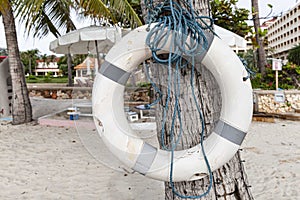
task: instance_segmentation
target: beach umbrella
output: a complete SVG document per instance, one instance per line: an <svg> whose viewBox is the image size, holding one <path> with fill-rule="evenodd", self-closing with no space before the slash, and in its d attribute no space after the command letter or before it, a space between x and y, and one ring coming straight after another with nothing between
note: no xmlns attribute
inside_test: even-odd
<svg viewBox="0 0 300 200"><path fill-rule="evenodd" d="M55 53L60 54L65 54L69 53L74 54L86 54L90 53L95 54L98 52L106 53L121 37L121 29L118 27L109 27L93 26L89 26L73 31L61 36L55 40L50 43L50 50Z"/></svg>
<svg viewBox="0 0 300 200"><path fill-rule="evenodd" d="M49 49L53 52L59 54L96 54L98 63L100 63L99 52L103 53L107 53L114 44L121 39L121 29L118 27L111 27L93 26L89 26L73 31L61 36L55 40L50 43ZM96 72L97 70L99 68L96 68Z"/></svg>
<svg viewBox="0 0 300 200"><path fill-rule="evenodd" d="M216 25L214 25L214 29L216 34L229 46L232 48L239 48L246 49L247 41L242 37L226 29Z"/></svg>

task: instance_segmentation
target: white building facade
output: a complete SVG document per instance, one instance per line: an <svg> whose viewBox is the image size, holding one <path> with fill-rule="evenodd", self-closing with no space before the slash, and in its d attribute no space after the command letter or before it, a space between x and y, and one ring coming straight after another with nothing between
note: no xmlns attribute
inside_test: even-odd
<svg viewBox="0 0 300 200"><path fill-rule="evenodd" d="M35 70L34 71L36 76L41 75L46 75L50 72L51 73L53 73L53 77L57 77L59 72L59 68L57 62L51 62L47 63L43 61L37 61L37 66Z"/></svg>
<svg viewBox="0 0 300 200"><path fill-rule="evenodd" d="M276 20L270 25L268 27L268 49L271 49L270 54L272 54L272 57L281 59L285 60L287 59L288 51L292 48L299 44L300 44L300 2L298 2L295 6L285 13L281 17Z"/></svg>

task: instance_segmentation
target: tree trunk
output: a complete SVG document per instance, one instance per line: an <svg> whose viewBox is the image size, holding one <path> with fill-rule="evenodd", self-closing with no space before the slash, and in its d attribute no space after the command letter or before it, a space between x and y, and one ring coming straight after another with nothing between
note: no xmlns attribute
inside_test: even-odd
<svg viewBox="0 0 300 200"><path fill-rule="evenodd" d="M13 89L12 98L12 110L13 124L20 124L30 122L32 119L32 108L31 106L27 88L25 78L23 67L21 62L17 39L14 16L10 3L8 1L8 5L5 10L2 11L3 21L5 32L9 61L10 71L12 79L12 91Z"/></svg>
<svg viewBox="0 0 300 200"><path fill-rule="evenodd" d="M67 55L67 59L68 73L68 86L70 87L74 86L72 76L72 57L70 53L68 54Z"/></svg>
<svg viewBox="0 0 300 200"><path fill-rule="evenodd" d="M265 75L265 70L267 63L266 58L266 54L264 48L263 39L259 36L260 26L259 11L258 0L251 0L253 12L252 13L254 26L255 32L255 37L257 45L257 56L258 60L257 62L258 68L262 74L263 75Z"/></svg>
<svg viewBox="0 0 300 200"><path fill-rule="evenodd" d="M202 198L207 200L216 199L229 199L236 200L245 199L243 200L253 199L250 193L245 173L243 169L243 165L241 161L239 151L227 164L213 173L213 185L212 189L208 195ZM220 90L212 74L203 66L195 66L199 69L195 74L194 80L195 93L198 98L198 104L200 104L204 111L205 125L206 127L205 132L209 135L214 127L219 118L221 107ZM195 106L191 91L190 81L191 73L189 70L182 70L181 75L180 108L182 120L182 125L183 131L181 139L176 150L185 149L199 144L201 127L198 112ZM174 183L176 191L185 196L197 196L203 194L206 190L209 183L209 178L207 177L196 181L182 182ZM160 89L166 94L166 89L168 73L166 67L167 66L152 66L151 70L154 80L160 85ZM164 96L157 106L156 119L158 133L161 133L163 112L162 111L166 103L165 96ZM204 0L194 1L196 9L204 15L208 15L209 11L208 1ZM165 200L176 200L182 199L173 193L169 182L165 182ZM165 127L166 133L165 144L169 142L170 133L169 132L171 125L171 115L168 115ZM174 104L174 95L171 98L170 104ZM177 122L176 127L175 134L179 132ZM168 113L172 113L171 109Z"/></svg>

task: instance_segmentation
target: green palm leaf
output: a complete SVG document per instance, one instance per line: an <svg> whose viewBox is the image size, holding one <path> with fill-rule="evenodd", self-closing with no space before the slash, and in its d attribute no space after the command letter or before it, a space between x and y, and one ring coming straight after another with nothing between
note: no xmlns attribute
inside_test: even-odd
<svg viewBox="0 0 300 200"><path fill-rule="evenodd" d="M104 1L98 0L76 0L77 4L83 9L83 13L87 16L98 19L102 19L105 18L109 20L114 24L116 24L120 22L124 24L123 22L129 23L128 24L132 27L140 26L143 24L136 12L131 5L128 0L102 0Z"/></svg>
<svg viewBox="0 0 300 200"><path fill-rule="evenodd" d="M58 37L60 34L60 32L67 32L76 29L75 25L71 19L70 13L72 8L72 1L68 0L20 0L15 2L17 14L21 18L21 22L25 22L25 25L28 31L27 33L33 32L35 37L42 37L47 35L51 32L54 36Z"/></svg>

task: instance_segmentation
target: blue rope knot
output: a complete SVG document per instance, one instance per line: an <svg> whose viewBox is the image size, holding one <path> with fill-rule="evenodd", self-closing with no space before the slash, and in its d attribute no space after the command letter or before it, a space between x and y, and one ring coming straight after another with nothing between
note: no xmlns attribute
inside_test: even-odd
<svg viewBox="0 0 300 200"><path fill-rule="evenodd" d="M152 15L150 19L147 31L149 31L146 41L146 43L150 48L152 52L153 57L157 62L165 64L168 63L168 59L160 59L157 52L163 49L166 45L169 40L174 44L172 50L172 57L171 62L175 62L180 57L185 56L189 56L189 57L202 54L208 47L208 41L205 35L205 31L208 30L212 31L213 20L209 17L205 16L199 16L193 11L191 7L189 9L185 9L175 2L170 1L170 2L158 5L159 8L155 11L151 11ZM150 26L153 21L158 23L150 30ZM157 14L161 14L160 18L157 18ZM204 21L208 19L208 23Z"/></svg>

